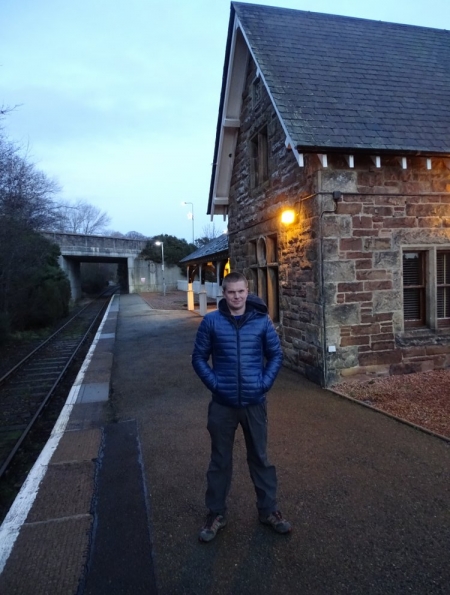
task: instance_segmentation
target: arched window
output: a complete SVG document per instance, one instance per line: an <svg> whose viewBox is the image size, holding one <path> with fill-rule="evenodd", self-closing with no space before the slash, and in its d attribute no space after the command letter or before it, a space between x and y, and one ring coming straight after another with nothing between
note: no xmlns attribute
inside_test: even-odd
<svg viewBox="0 0 450 595"><path fill-rule="evenodd" d="M275 322L279 320L279 293L278 270L278 256L277 237L275 233L274 235L262 236L249 242L249 270L250 274L249 283L249 287L250 291L257 294L267 304L270 317Z"/></svg>

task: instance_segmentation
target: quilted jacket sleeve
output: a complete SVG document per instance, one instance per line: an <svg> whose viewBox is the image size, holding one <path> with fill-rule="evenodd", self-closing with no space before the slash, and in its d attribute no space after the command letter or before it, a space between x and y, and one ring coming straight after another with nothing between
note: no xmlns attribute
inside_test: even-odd
<svg viewBox="0 0 450 595"><path fill-rule="evenodd" d="M264 349L264 353L266 360L266 365L264 371L263 382L265 391L268 391L273 385L277 375L282 365L283 356L279 338L276 332L273 324L269 317L267 319L267 326Z"/></svg>
<svg viewBox="0 0 450 595"><path fill-rule="evenodd" d="M202 321L197 332L192 358L192 364L195 371L207 388L213 392L216 388L217 382L216 376L208 363L208 361L212 353L212 332L206 316Z"/></svg>

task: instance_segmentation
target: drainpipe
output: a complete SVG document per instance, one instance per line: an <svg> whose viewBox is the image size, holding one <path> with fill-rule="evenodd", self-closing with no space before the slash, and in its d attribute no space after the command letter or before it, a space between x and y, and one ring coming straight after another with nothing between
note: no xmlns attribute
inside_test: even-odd
<svg viewBox="0 0 450 595"><path fill-rule="evenodd" d="M334 202L334 210L325 210L320 213L320 228L319 232L320 238L320 258L321 280L321 294L322 316L322 348L323 368L322 387L326 388L327 382L328 369L327 364L327 342L326 319L326 311L325 290L324 285L325 281L324 276L323 247L323 215L328 214L335 214L337 211L337 204L342 195L340 191L334 191L331 196ZM321 194L322 198L325 194Z"/></svg>

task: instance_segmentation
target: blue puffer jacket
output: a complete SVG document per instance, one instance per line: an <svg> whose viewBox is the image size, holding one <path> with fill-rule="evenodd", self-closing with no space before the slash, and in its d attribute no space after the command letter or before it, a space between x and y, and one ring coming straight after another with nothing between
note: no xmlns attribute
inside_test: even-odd
<svg viewBox="0 0 450 595"><path fill-rule="evenodd" d="M254 295L248 295L245 313L237 320L232 316L224 298L219 303L219 309L206 315L201 322L197 334L192 359L194 369L202 381L212 393L213 400L223 405L238 408L265 402L265 396L271 387L282 364L282 353L279 338L267 313L267 307L261 299ZM207 362L212 355L212 369Z"/></svg>

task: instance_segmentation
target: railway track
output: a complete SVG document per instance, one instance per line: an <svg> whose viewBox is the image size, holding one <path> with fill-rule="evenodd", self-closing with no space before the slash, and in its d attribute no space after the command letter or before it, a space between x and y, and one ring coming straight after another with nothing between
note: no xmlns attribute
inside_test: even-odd
<svg viewBox="0 0 450 595"><path fill-rule="evenodd" d="M117 292L117 288L112 288L79 311L60 328L23 359L0 379L0 480L5 474L36 422L43 414L52 397L66 374L80 349L97 327L113 293Z"/></svg>

